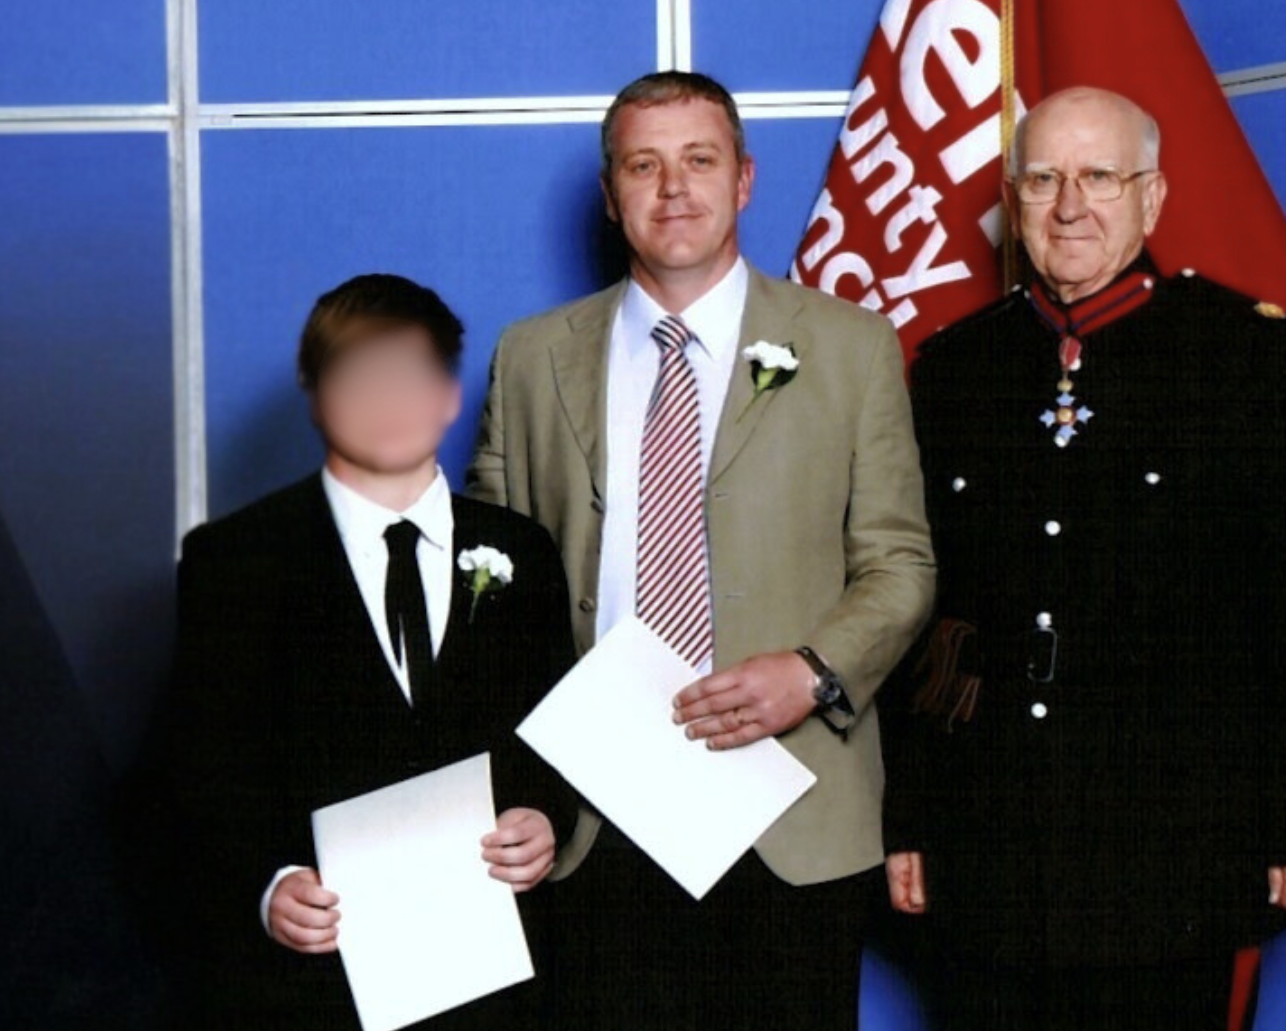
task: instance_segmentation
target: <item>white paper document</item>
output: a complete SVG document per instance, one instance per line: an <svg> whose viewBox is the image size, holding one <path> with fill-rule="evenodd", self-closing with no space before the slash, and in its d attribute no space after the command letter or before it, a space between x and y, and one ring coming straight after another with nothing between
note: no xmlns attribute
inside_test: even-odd
<svg viewBox="0 0 1286 1031"><path fill-rule="evenodd" d="M815 783L816 777L773 738L744 747L716 752L685 736L684 729L672 722L672 697L698 677L695 671L642 621L632 616L611 629L520 725L517 733L587 799L697 899L701 899L766 829Z"/></svg>
<svg viewBox="0 0 1286 1031"><path fill-rule="evenodd" d="M340 897L339 950L364 1031L392 1031L532 977L534 972L511 886L489 878L479 839L496 828L488 752L441 769L313 812L312 824L322 884Z"/></svg>

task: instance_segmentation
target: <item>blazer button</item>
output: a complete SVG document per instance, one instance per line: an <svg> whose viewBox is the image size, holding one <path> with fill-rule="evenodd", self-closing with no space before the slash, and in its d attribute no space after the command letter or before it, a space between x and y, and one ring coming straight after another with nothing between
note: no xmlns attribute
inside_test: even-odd
<svg viewBox="0 0 1286 1031"><path fill-rule="evenodd" d="M596 604L594 600L590 598L584 598L580 600L578 608L579 607L582 612L590 613L596 609Z"/></svg>

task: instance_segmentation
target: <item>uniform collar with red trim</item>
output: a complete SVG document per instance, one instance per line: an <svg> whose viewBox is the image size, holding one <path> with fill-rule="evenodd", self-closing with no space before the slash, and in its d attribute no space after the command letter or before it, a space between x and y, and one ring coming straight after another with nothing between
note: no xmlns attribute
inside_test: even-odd
<svg viewBox="0 0 1286 1031"><path fill-rule="evenodd" d="M1111 284L1099 292L1068 305L1059 301L1042 281L1037 280L1026 293L1034 312L1061 338L1070 337L1080 339L1108 325L1144 305L1151 299L1159 275L1145 256L1134 263Z"/></svg>

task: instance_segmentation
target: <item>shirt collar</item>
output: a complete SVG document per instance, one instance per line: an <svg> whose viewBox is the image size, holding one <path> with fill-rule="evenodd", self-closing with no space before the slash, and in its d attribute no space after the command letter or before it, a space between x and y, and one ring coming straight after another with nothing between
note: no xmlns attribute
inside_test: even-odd
<svg viewBox="0 0 1286 1031"><path fill-rule="evenodd" d="M718 283L678 315L695 335L699 346L712 360L719 361L739 340L749 280L748 268L744 259L739 256L733 266ZM631 277L621 304L620 313L628 347L635 351L642 351L653 346L650 335L653 327L669 313L649 295L637 281Z"/></svg>
<svg viewBox="0 0 1286 1031"><path fill-rule="evenodd" d="M433 481L421 496L403 512L396 512L367 498L339 480L325 467L322 472L322 483L338 530L343 540L359 545L364 551L384 547L383 533L391 525L405 519L414 523L429 543L440 549L449 549L453 527L453 517L450 488L444 471L439 468Z"/></svg>

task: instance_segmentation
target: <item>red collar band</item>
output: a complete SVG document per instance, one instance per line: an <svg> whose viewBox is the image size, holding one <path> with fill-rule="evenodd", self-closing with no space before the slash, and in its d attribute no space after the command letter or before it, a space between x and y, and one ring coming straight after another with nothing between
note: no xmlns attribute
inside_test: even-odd
<svg viewBox="0 0 1286 1031"><path fill-rule="evenodd" d="M1037 281L1027 293L1035 312L1061 337L1083 337L1105 326L1142 306L1151 298L1155 281L1154 273L1134 270L1100 292L1067 306L1054 299L1043 282Z"/></svg>

